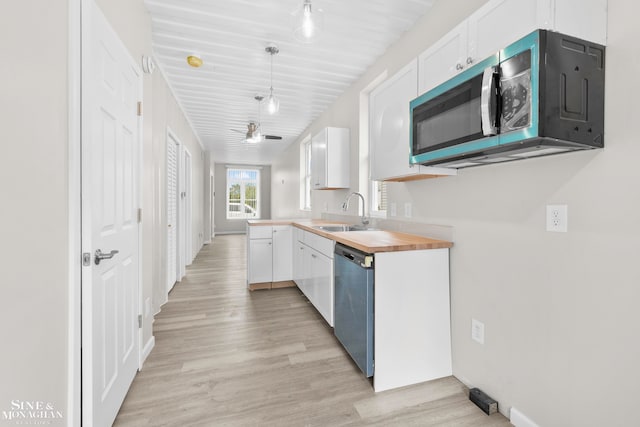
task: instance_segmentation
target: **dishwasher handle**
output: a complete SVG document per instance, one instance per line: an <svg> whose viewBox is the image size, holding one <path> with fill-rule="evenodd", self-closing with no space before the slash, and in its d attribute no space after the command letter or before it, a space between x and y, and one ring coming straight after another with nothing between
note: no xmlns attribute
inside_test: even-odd
<svg viewBox="0 0 640 427"><path fill-rule="evenodd" d="M359 250L337 243L335 247L335 255L341 257L363 268L373 268L374 255L365 253Z"/></svg>

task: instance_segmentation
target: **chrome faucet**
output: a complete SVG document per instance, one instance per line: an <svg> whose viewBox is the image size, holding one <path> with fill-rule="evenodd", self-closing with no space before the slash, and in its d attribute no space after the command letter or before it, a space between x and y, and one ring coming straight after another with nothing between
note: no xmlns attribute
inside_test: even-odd
<svg viewBox="0 0 640 427"><path fill-rule="evenodd" d="M352 196L357 195L362 201L362 215L361 220L363 225L365 225L369 224L369 220L367 218L365 214L365 208L366 206L365 201L363 195L357 192L351 192L353 193L349 194L345 200L342 205L342 210L346 212L349 208L349 203Z"/></svg>

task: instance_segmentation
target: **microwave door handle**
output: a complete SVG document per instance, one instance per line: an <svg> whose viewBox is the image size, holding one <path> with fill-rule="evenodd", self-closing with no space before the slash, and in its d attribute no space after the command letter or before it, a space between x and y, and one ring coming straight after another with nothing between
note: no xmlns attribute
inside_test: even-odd
<svg viewBox="0 0 640 427"><path fill-rule="evenodd" d="M481 113L482 131L485 136L490 136L498 134L498 128L496 123L497 109L497 103L496 86L497 80L495 77L497 73L497 67L489 67L484 70L483 75L481 93Z"/></svg>

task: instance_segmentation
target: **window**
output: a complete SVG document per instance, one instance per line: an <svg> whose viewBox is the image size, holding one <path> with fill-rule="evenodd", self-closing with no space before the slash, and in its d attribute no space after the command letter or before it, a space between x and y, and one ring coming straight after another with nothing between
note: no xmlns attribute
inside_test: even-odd
<svg viewBox="0 0 640 427"><path fill-rule="evenodd" d="M387 183L382 181L372 181L372 195L371 216L386 216L387 204Z"/></svg>
<svg viewBox="0 0 640 427"><path fill-rule="evenodd" d="M260 218L259 201L260 187L259 189L260 175L259 169L245 169L227 168L227 210L227 219L253 219Z"/></svg>
<svg viewBox="0 0 640 427"><path fill-rule="evenodd" d="M300 210L311 210L311 139L307 138L301 142L300 149Z"/></svg>

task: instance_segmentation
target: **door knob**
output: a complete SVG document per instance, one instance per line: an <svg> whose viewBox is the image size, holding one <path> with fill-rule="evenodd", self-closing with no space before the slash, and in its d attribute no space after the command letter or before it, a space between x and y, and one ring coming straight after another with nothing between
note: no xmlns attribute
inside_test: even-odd
<svg viewBox="0 0 640 427"><path fill-rule="evenodd" d="M95 256L94 261L96 265L99 265L101 260L106 259L110 259L114 257L119 251L117 250L113 250L108 253L104 253L99 249L98 248L95 252Z"/></svg>

